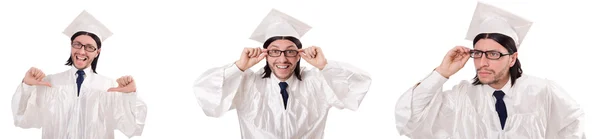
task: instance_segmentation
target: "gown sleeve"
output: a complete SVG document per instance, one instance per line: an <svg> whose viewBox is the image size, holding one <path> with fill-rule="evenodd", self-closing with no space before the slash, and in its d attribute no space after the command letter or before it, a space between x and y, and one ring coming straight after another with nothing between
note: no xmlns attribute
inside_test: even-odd
<svg viewBox="0 0 600 139"><path fill-rule="evenodd" d="M43 123L43 116L41 116L45 101L43 100L45 90L49 87L43 86L31 86L24 83L21 83L17 88L13 96L12 101L12 109L14 124L15 126L23 128L41 128ZM49 82L50 76L46 76L43 80Z"/></svg>
<svg viewBox="0 0 600 139"><path fill-rule="evenodd" d="M326 95L328 103L339 109L344 109L357 110L370 87L371 83L371 76L366 72L349 64L341 62L335 61L330 60L326 66L320 71L316 68L312 69L314 70L308 73L316 73L320 78L318 79L325 81L320 88L322 88Z"/></svg>
<svg viewBox="0 0 600 139"><path fill-rule="evenodd" d="M239 92L246 92L247 88L243 84L252 84L250 82L254 80L253 72L249 69L243 72L234 64L232 63L221 67L212 68L203 73L200 77L196 79L193 85L193 91L199 104L206 115L212 117L219 117L228 111L236 108L234 104L241 100L243 93Z"/></svg>
<svg viewBox="0 0 600 139"><path fill-rule="evenodd" d="M547 88L547 90L550 94L550 109L548 113L549 117L546 134L546 139L585 139L584 124L584 113L580 105L576 103L574 99L571 98L565 90L553 81L549 81Z"/></svg>
<svg viewBox="0 0 600 139"><path fill-rule="evenodd" d="M448 79L439 74L437 71L433 71L431 74L409 89L398 99L395 108L395 113L396 127L400 135L405 135L412 138L443 138L452 136L452 129L456 115L456 97L459 91L465 88L466 81L461 82L460 84L455 86L450 90L443 91L443 85Z"/></svg>
<svg viewBox="0 0 600 139"><path fill-rule="evenodd" d="M139 92L124 93L118 92L108 92L110 97L108 105L112 105L114 111L113 115L116 127L116 129L123 133L125 135L130 138L134 136L141 136L144 128L147 112L147 107L145 103L138 95ZM113 82L113 87L117 86L117 82Z"/></svg>

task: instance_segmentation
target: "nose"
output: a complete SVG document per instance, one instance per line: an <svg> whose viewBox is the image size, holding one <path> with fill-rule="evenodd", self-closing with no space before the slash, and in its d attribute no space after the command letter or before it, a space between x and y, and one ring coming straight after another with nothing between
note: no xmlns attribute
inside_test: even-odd
<svg viewBox="0 0 600 139"><path fill-rule="evenodd" d="M489 60L485 55L480 58L479 59L479 63L481 67L485 67L489 66Z"/></svg>
<svg viewBox="0 0 600 139"><path fill-rule="evenodd" d="M276 61L281 62L287 62L287 57L286 59L285 55L283 51L278 57L274 57L276 58Z"/></svg>
<svg viewBox="0 0 600 139"><path fill-rule="evenodd" d="M81 48L75 50L77 54L85 54L85 47L81 47Z"/></svg>

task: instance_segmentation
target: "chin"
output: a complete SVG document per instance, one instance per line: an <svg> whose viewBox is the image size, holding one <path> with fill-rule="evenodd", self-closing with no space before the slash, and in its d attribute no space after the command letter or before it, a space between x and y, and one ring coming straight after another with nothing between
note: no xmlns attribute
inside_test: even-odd
<svg viewBox="0 0 600 139"><path fill-rule="evenodd" d="M281 74L275 73L275 76L280 79L285 79L285 80L289 79L292 75L293 74ZM283 75L285 76L280 76Z"/></svg>
<svg viewBox="0 0 600 139"><path fill-rule="evenodd" d="M79 66L75 65L76 68L79 69L84 69L88 67L86 66Z"/></svg>
<svg viewBox="0 0 600 139"><path fill-rule="evenodd" d="M489 84L493 82L493 80L487 79L479 79L479 81L483 84Z"/></svg>

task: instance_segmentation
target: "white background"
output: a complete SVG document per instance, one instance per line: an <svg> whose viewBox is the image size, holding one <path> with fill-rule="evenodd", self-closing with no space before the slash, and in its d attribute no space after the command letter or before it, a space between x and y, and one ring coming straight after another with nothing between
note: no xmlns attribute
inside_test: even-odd
<svg viewBox="0 0 600 139"><path fill-rule="evenodd" d="M161 2L131 1L127 2L89 1L0 1L0 121L0 138L41 138L41 130L16 128L13 124L10 102L14 91L28 69L33 66L40 68L47 74L57 73L69 69L64 64L70 51L69 38L62 34L63 29L85 8L116 34L104 42L98 68L98 73L115 78L124 75L133 75L137 82L138 90L148 106L148 114L143 136L134 138L241 138L236 113L231 111L221 118L212 118L205 116L195 99L192 90L192 83L200 74L210 68L230 63L238 59L243 47L262 47L260 43L248 39L251 33L271 8L277 8L315 27L301 39L305 46L316 45L322 47L327 59L349 62L371 73L373 81L371 88L358 111L331 109L325 131L325 138L400 138L395 127L394 108L397 99L404 91L431 72L441 61L445 53L457 44L471 47L470 42L464 40L476 4L476 0L405 1L364 1L359 2L339 1L320 2L316 0L312 1L213 1L209 2L165 0ZM527 74L557 80L583 108L586 114L586 125L588 138L600 138L597 132L600 114L597 108L600 104L596 99L598 82L598 35L600 22L597 13L600 5L586 1L543 2L519 0L486 1L520 14L535 22L519 50L523 70ZM452 77L445 87L457 84L459 80L470 79L474 76L474 66L470 60L465 68ZM115 132L117 138L125 138L121 132ZM262 62L254 69L264 66Z"/></svg>

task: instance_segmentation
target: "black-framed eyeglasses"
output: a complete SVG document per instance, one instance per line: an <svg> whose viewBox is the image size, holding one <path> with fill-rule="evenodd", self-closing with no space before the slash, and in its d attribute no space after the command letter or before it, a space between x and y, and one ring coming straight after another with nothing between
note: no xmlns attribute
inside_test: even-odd
<svg viewBox="0 0 600 139"><path fill-rule="evenodd" d="M90 45L84 45L78 42L73 42L71 46L73 47L71 48L80 49L83 47L85 51L92 52L96 51L98 49L94 46Z"/></svg>
<svg viewBox="0 0 600 139"><path fill-rule="evenodd" d="M487 59L495 60L499 59L503 56L510 55L512 55L512 53L504 54L500 52L492 50L493 51L487 51L475 50L471 50L470 53L470 57L473 58L480 58L485 54Z"/></svg>
<svg viewBox="0 0 600 139"><path fill-rule="evenodd" d="M299 52L296 50L268 50L267 52L270 57L277 57L281 56L281 53L284 53L284 56L289 57L293 57L297 56Z"/></svg>

